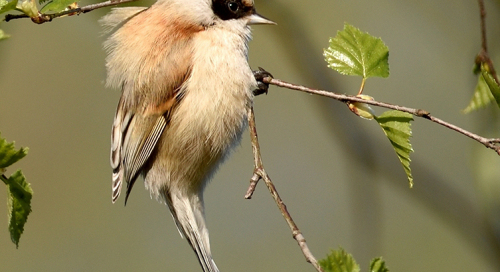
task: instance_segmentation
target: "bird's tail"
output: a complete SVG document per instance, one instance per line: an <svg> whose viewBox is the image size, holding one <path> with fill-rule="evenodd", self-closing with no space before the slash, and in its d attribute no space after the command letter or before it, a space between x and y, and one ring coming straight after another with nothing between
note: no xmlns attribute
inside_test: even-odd
<svg viewBox="0 0 500 272"><path fill-rule="evenodd" d="M205 224L203 198L199 195L194 195L190 196L170 194L166 200L169 207L173 218L181 235L186 238L196 254L204 272L219 272L219 271L212 257L210 247L208 230Z"/></svg>

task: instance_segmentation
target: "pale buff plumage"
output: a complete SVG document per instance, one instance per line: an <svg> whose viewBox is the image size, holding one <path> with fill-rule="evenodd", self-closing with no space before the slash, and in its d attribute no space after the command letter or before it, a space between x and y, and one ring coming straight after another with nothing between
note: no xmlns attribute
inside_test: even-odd
<svg viewBox="0 0 500 272"><path fill-rule="evenodd" d="M118 198L123 183L127 183L127 198L138 175L143 174L147 189L158 199L166 202L181 234L185 236L195 251L204 271L218 271L211 254L207 229L205 225L202 191L219 164L239 138L246 120L246 113L252 102L252 91L257 85L247 61L247 43L250 38L250 29L247 25L253 23L273 23L255 14L252 0L235 1L249 14L230 20L222 20L212 12L212 0L160 0L149 8L125 8L115 9L100 21L107 30L117 28L105 43L108 54L106 66L108 71L107 86L122 89L122 96L119 102L112 131L111 164L113 168L113 203ZM229 1L214 0L221 8Z"/></svg>

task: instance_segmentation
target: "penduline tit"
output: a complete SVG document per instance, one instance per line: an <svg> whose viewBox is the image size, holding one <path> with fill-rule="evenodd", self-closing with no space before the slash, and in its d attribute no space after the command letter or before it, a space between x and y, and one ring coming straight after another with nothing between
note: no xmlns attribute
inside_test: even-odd
<svg viewBox="0 0 500 272"><path fill-rule="evenodd" d="M155 198L166 203L181 235L185 237L195 252L204 272L218 272L210 250L209 237L204 217L203 190L220 163L239 140L246 121L247 110L252 106L253 90L257 88L257 83L247 61L248 42L251 37L250 24L275 24L256 13L253 0L159 0L149 8L137 7L115 8L100 21L109 32L113 31L104 45L106 50L107 86L122 89L113 124L111 138L112 198L113 204L120 195L122 185L126 184L125 203L139 174L143 176L146 187Z"/></svg>

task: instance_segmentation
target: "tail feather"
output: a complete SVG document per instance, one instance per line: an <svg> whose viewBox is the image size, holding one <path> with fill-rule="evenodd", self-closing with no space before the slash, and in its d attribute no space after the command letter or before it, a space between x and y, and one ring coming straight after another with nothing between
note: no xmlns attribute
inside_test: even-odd
<svg viewBox="0 0 500 272"><path fill-rule="evenodd" d="M193 233L193 237L187 239L195 252L202 267L204 272L219 272L219 271L211 255L209 245L210 244L206 245L204 244L202 239L201 238L197 233ZM188 237L190 236L185 236Z"/></svg>
<svg viewBox="0 0 500 272"><path fill-rule="evenodd" d="M204 272L219 272L219 271L212 257L209 240L208 230L205 224L203 200L199 195L186 196L184 195L175 195L169 194L167 198L167 204L174 220L181 235L186 238L197 256L199 262L202 267Z"/></svg>

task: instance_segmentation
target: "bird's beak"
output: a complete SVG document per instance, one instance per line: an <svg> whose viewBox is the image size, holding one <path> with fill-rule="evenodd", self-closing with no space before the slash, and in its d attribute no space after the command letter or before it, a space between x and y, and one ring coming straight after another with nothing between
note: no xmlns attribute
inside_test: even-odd
<svg viewBox="0 0 500 272"><path fill-rule="evenodd" d="M247 25L260 24L267 24L276 25L276 23L256 13L253 13L253 14L249 16L249 19Z"/></svg>

